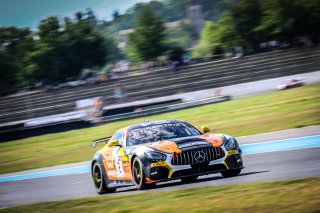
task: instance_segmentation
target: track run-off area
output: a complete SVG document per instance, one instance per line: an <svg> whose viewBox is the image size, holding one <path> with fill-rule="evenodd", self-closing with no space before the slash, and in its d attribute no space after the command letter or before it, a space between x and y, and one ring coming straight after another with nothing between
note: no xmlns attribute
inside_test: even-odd
<svg viewBox="0 0 320 213"><path fill-rule="evenodd" d="M199 187L204 186L229 184L260 181L283 180L287 179L320 176L320 126L298 129L286 130L277 132L260 134L259 135L242 137L238 138L243 154L245 168L238 177L224 178L218 173L199 177L197 183L187 184L183 184L178 180L171 181L163 183L159 183L155 189L142 191L138 191L133 187L127 187L118 189L116 193L103 196L111 196L117 194L121 194L142 193L146 192ZM0 208L7 208L5 207L41 202L98 196L96 193L91 180L89 161L62 167L54 167L2 175L0 177Z"/></svg>
<svg viewBox="0 0 320 213"><path fill-rule="evenodd" d="M301 137L281 140L262 142L258 143L246 144L240 145L243 155L255 154L271 152L291 150L299 149L312 148L320 147L320 135L315 135L313 136ZM64 169L51 170L39 172L23 174L21 175L6 176L0 178L0 183L14 181L30 179L45 177L74 174L85 173L90 173L90 164L85 166L81 166Z"/></svg>

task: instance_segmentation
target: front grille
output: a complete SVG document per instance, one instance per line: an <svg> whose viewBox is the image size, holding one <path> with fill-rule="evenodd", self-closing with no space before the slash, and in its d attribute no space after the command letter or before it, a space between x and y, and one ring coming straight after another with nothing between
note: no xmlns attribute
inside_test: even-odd
<svg viewBox="0 0 320 213"><path fill-rule="evenodd" d="M191 165L204 164L210 162L210 161L222 158L226 155L225 154L222 148L217 148L212 147L208 148L203 148L191 150L186 151L176 155L176 158L172 158L171 163L173 165ZM201 156L199 159L199 155Z"/></svg>

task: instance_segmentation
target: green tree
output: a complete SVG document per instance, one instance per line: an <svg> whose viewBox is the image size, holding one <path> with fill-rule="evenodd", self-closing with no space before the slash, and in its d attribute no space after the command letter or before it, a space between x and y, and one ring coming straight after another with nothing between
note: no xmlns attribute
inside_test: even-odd
<svg viewBox="0 0 320 213"><path fill-rule="evenodd" d="M233 23L233 19L229 12L225 12L219 20L217 21L206 22L204 29L201 33L201 37L199 41L195 47L192 52L192 56L196 58L201 57L209 57L216 54L220 54L233 48L242 46L245 42L241 37L237 31Z"/></svg>
<svg viewBox="0 0 320 213"><path fill-rule="evenodd" d="M57 16L51 16L47 18L40 21L38 28L38 34L41 39L50 39L50 38L58 36L60 32L60 27L59 20Z"/></svg>
<svg viewBox="0 0 320 213"><path fill-rule="evenodd" d="M320 33L320 1L316 0L261 0L262 4L262 9L263 15L261 23L256 29L258 31L268 32L269 37L278 38L283 41L287 41L289 42L296 36L310 36L316 43L319 41Z"/></svg>
<svg viewBox="0 0 320 213"><path fill-rule="evenodd" d="M221 17L218 22L219 24L219 29L217 33L217 37L219 38L219 46L223 48L224 50L228 50L232 49L236 47L245 47L248 43L245 37L241 35L238 31L234 23L234 16L233 18L229 11L226 11Z"/></svg>
<svg viewBox="0 0 320 213"><path fill-rule="evenodd" d="M262 34L256 31L255 29L260 23L262 16L262 12L260 2L260 0L240 0L239 2L231 6L228 12L231 18L229 25L233 25L234 29L243 42L243 46L246 47L253 48L257 47L260 42L264 39Z"/></svg>
<svg viewBox="0 0 320 213"><path fill-rule="evenodd" d="M167 37L166 41L169 45L170 46L178 46L184 48L182 49L187 49L192 47L193 44L197 37L197 33L196 30L191 24L183 22L180 22L180 25L174 28L167 29L166 32Z"/></svg>
<svg viewBox="0 0 320 213"><path fill-rule="evenodd" d="M198 43L195 47L192 52L192 56L195 58L204 57L209 57L213 55L214 51L214 49L219 47L221 44L220 45L221 33L221 28L218 22L206 22L203 30L202 30L200 39Z"/></svg>
<svg viewBox="0 0 320 213"><path fill-rule="evenodd" d="M17 86L17 74L19 70L14 61L12 61L12 59L5 51L1 50L0 51L0 71L1 75L0 88L0 96L4 95L9 91L13 89Z"/></svg>
<svg viewBox="0 0 320 213"><path fill-rule="evenodd" d="M32 32L27 28L5 27L0 27L0 57L1 81L0 90L2 91L11 90L17 88L17 87L27 83L28 77L25 68L27 64L27 56L33 48L33 39Z"/></svg>
<svg viewBox="0 0 320 213"><path fill-rule="evenodd" d="M92 18L83 16L81 12L76 13L76 20L74 21L67 18L64 19L65 26L61 26L59 22L52 21L52 17L42 21L39 27L39 31L40 39L36 42L35 49L29 56L31 62L26 69L34 76L35 81L45 79L55 82L61 82L66 80L66 79L78 77L82 70L86 68L90 68L104 65L109 60L112 53L111 45L113 44L111 39L107 37L94 28Z"/></svg>
<svg viewBox="0 0 320 213"><path fill-rule="evenodd" d="M160 17L154 14L151 10L149 6L144 6L142 10L139 14L137 18L136 24L134 28L134 32L128 35L128 47L129 57L135 60L139 61L143 61L152 60L161 55L165 52L166 48L165 47L165 30L163 22Z"/></svg>

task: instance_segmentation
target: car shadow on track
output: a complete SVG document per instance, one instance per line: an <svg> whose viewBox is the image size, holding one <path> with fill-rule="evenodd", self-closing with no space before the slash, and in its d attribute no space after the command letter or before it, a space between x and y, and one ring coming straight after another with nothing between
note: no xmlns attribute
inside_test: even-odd
<svg viewBox="0 0 320 213"><path fill-rule="evenodd" d="M152 188L143 190L144 191L153 191L159 189L171 187L185 185L191 185L199 183L217 180L228 179L239 177L243 176L252 175L256 174L270 172L268 171L257 171L253 172L244 172L234 177L223 178L222 176L217 176L203 177L199 179L198 179L194 182L190 183L186 183L179 181L181 180L176 180L160 183L156 186ZM119 189L122 191L117 191L117 193L123 193L127 192L136 191L136 188L134 187L127 188Z"/></svg>
<svg viewBox="0 0 320 213"><path fill-rule="evenodd" d="M234 178L242 176L257 174L261 173L270 172L268 171L258 171L254 172L250 172L242 173L237 176L233 177L224 178L221 176L217 176L203 177L199 179L192 183L185 183L180 181L176 182L166 183L159 185L156 186L156 188L162 188L174 186L181 185L188 185L196 183L206 182L211 181L225 179Z"/></svg>

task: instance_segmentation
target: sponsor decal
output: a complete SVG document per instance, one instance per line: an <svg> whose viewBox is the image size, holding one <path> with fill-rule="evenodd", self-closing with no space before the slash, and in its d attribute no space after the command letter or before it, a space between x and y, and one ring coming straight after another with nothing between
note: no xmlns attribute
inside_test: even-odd
<svg viewBox="0 0 320 213"><path fill-rule="evenodd" d="M155 171L150 174L152 175L157 175L157 173L159 172Z"/></svg>
<svg viewBox="0 0 320 213"><path fill-rule="evenodd" d="M67 121L74 120L82 120L86 117L86 113L82 111L78 112L76 112L60 114L61 115L48 116L34 119L30 120L27 120L24 124L25 127L30 127L44 125L50 124Z"/></svg>
<svg viewBox="0 0 320 213"><path fill-rule="evenodd" d="M204 141L198 141L196 142L191 142L179 145L178 146L179 149L188 147L193 146L204 145L208 145L208 142Z"/></svg>
<svg viewBox="0 0 320 213"><path fill-rule="evenodd" d="M235 150L230 150L227 152L228 156L235 154L237 154L239 153Z"/></svg>
<svg viewBox="0 0 320 213"><path fill-rule="evenodd" d="M152 162L151 167L166 166L168 164L164 161L158 161L160 162L153 163Z"/></svg>
<svg viewBox="0 0 320 213"><path fill-rule="evenodd" d="M115 159L115 163L117 175L117 177L124 177L124 172L122 162L122 157L121 159L119 151L120 147L114 147L113 151L113 155Z"/></svg>
<svg viewBox="0 0 320 213"><path fill-rule="evenodd" d="M108 161L106 162L107 166L109 169L113 169L114 168L113 163L113 158L112 161Z"/></svg>
<svg viewBox="0 0 320 213"><path fill-rule="evenodd" d="M110 170L106 173L108 173L108 176L116 176L116 171L114 170Z"/></svg>
<svg viewBox="0 0 320 213"><path fill-rule="evenodd" d="M153 129L161 128L166 127L174 127L183 126L183 124L179 123L166 123L162 124L158 124L150 126L145 127L146 130Z"/></svg>

